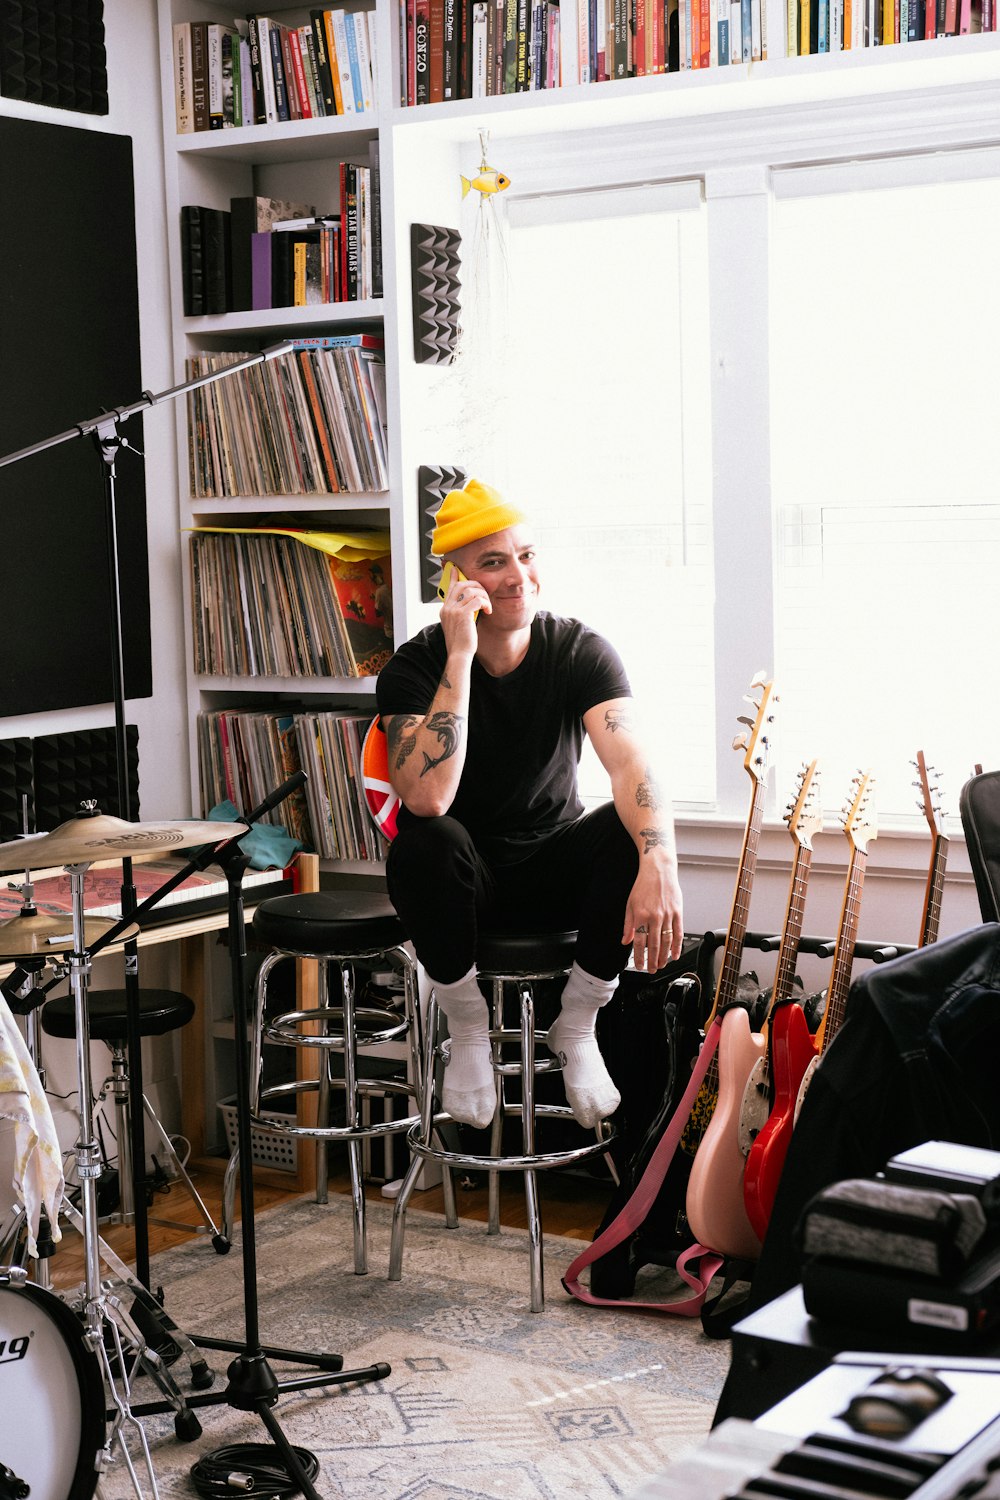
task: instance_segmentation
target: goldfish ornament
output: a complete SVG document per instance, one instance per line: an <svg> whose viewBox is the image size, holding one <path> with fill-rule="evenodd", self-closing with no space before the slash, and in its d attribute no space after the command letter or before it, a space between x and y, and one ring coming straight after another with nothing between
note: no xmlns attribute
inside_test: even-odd
<svg viewBox="0 0 1000 1500"><path fill-rule="evenodd" d="M489 196L504 190L510 185L510 180L506 175L494 168L487 165L484 159L477 175L471 179L460 174L462 186L462 197L465 198L471 189L476 189L483 197L482 202Z"/></svg>

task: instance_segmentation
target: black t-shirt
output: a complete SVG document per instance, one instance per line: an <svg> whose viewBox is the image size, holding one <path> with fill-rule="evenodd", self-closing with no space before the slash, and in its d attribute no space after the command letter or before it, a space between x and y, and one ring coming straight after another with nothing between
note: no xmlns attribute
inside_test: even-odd
<svg viewBox="0 0 1000 1500"><path fill-rule="evenodd" d="M578 621L540 612L532 623L530 645L523 661L509 674L495 678L473 660L466 760L459 787L449 812L467 827L480 846L499 854L535 840L556 825L579 817L584 810L577 791L577 769L584 737L583 714L600 702L632 696L619 654L605 639ZM399 647L377 677L377 698L380 715L425 714L439 685L447 657L441 625L433 625ZM401 808L400 821L403 826L411 815Z"/></svg>

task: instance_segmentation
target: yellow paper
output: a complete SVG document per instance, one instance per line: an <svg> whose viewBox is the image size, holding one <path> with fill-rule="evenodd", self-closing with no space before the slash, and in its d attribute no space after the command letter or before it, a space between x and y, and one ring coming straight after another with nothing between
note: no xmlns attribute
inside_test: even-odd
<svg viewBox="0 0 1000 1500"><path fill-rule="evenodd" d="M188 529L198 532L232 533L249 535L262 534L286 535L304 544L347 562L359 562L383 557L391 551L390 534L388 530L343 533L275 527L237 527L204 526Z"/></svg>

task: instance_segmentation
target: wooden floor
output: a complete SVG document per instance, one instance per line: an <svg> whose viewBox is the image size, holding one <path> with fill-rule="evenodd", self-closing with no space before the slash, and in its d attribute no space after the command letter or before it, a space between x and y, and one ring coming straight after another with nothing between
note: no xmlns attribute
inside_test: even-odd
<svg viewBox="0 0 1000 1500"><path fill-rule="evenodd" d="M602 1217L611 1192L610 1182L595 1178L543 1171L538 1176L544 1231L589 1242ZM82 1240L68 1227L49 1264L52 1286L73 1288L83 1277ZM171 1183L168 1193L155 1192L148 1216L176 1219L188 1225L197 1222L197 1210L181 1183ZM224 1162L205 1162L188 1170L216 1223L221 1225L221 1200ZM501 1197L501 1222L508 1227L525 1227L526 1220L523 1194L518 1176L512 1174L503 1185ZM468 1188L456 1187L459 1217L484 1222L487 1216L487 1191L484 1184ZM135 1244L132 1227L110 1223L101 1225L100 1234L122 1261L134 1266ZM192 1239L190 1231L148 1222L149 1256ZM297 1200L302 1194L256 1183L254 1199L257 1212ZM412 1208L444 1214L441 1188L413 1193ZM349 1180L345 1166L342 1170L331 1169L331 1192L349 1193ZM383 1201L379 1184L370 1184L366 1190L368 1199Z"/></svg>

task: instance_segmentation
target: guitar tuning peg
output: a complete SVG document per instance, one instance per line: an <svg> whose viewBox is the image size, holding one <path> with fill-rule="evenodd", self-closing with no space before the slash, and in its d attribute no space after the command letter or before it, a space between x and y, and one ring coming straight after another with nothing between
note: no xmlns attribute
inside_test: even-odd
<svg viewBox="0 0 1000 1500"><path fill-rule="evenodd" d="M732 744L732 749L737 750L746 749L748 744L747 736L743 733L739 733L734 738Z"/></svg>
<svg viewBox="0 0 1000 1500"><path fill-rule="evenodd" d="M737 722L745 725L749 727L752 727L754 723L754 718L744 715L737 715Z"/></svg>

